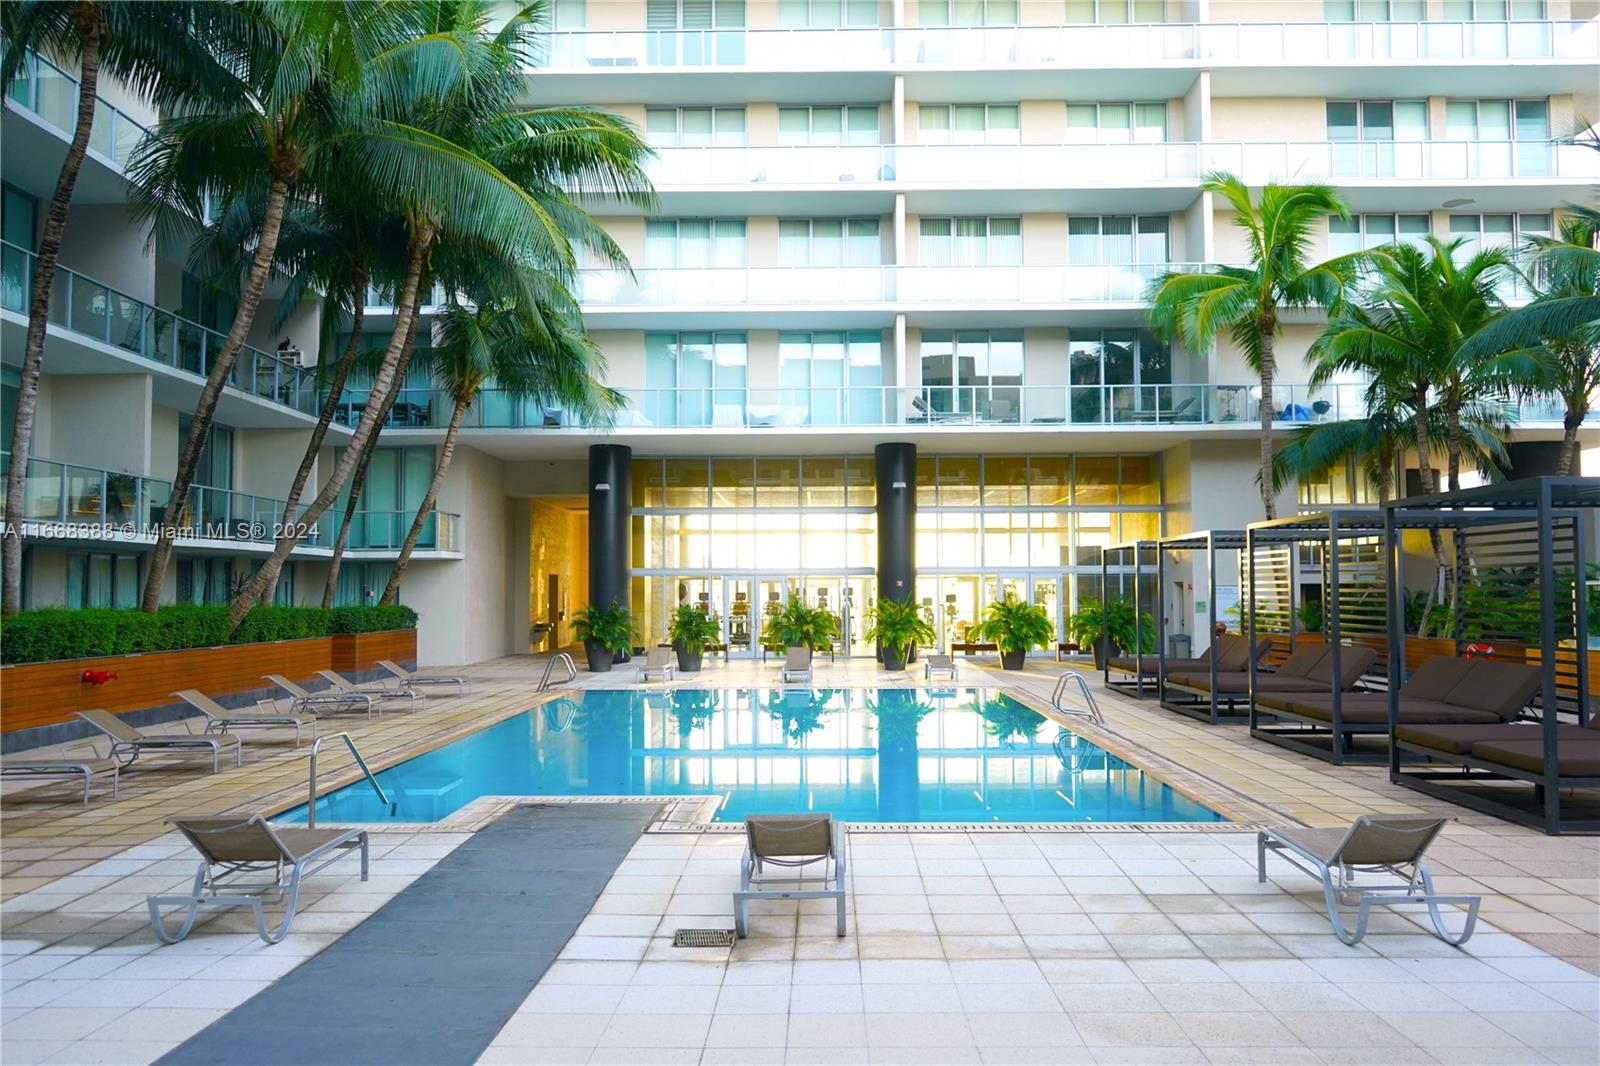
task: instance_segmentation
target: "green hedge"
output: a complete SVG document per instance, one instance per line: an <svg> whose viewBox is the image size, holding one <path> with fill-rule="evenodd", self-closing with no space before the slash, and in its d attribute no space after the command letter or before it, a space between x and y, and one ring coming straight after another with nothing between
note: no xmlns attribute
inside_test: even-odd
<svg viewBox="0 0 1600 1066"><path fill-rule="evenodd" d="M44 609L22 612L0 623L0 663L13 664L318 637L328 635L416 628L417 612L402 605L325 608L271 606L254 608L230 637L227 631L227 608L223 606L172 605L151 614L136 610L94 608L80 610Z"/></svg>

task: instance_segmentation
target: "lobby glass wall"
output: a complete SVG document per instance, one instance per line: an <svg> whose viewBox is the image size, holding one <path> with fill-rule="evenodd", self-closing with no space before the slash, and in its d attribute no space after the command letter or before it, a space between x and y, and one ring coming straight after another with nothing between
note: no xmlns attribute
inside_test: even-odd
<svg viewBox="0 0 1600 1066"><path fill-rule="evenodd" d="M762 620L795 596L835 613L842 636L837 653L864 656L874 650L863 637L875 600L876 526L872 458L865 456L637 459L633 470L632 602L644 644L664 641L669 614L678 604L700 605L718 619L732 655L758 654ZM918 460L917 597L943 648L960 639L986 603L1011 593L1046 606L1058 628L1084 596L1100 596L1100 550L1106 546L1162 533L1159 462L1152 456L1084 455L980 456L923 456ZM1143 590L1154 603L1154 587Z"/></svg>

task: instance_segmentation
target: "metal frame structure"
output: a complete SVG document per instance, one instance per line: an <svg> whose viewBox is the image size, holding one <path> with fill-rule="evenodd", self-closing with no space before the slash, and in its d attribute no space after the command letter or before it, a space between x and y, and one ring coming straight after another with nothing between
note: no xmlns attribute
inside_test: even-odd
<svg viewBox="0 0 1600 1066"><path fill-rule="evenodd" d="M1142 650L1139 621L1144 612L1140 584L1147 553L1159 561L1159 540L1141 539L1109 546L1101 551L1102 645L1105 650L1105 661L1102 667L1104 687L1145 699L1147 691L1154 693L1158 691L1156 684L1146 682L1145 660L1147 656ZM1108 613L1105 609L1110 600L1112 565L1109 558L1114 554L1120 557L1131 556L1131 570L1124 571L1125 563L1117 563L1119 577L1126 573L1131 578L1134 620L1136 672L1132 680L1122 679L1112 680L1110 663L1114 650L1110 640ZM1162 615L1164 592L1158 583L1156 593L1156 618ZM1162 651L1158 636L1155 658L1158 671Z"/></svg>
<svg viewBox="0 0 1600 1066"><path fill-rule="evenodd" d="M1595 535L1594 523L1600 503L1600 478L1539 477L1393 501L1384 506L1390 600L1389 727L1391 737L1399 724L1399 687L1404 673L1403 558L1399 538L1403 529L1432 529L1454 533L1457 574L1470 554L1468 530L1494 530L1518 532L1536 553L1539 631L1537 652L1542 675L1537 728L1544 749L1542 774L1465 754L1446 752L1398 740L1390 745L1389 774L1392 783L1555 835L1565 832L1600 832L1600 816L1567 817L1562 814L1563 791L1600 788L1600 777L1562 776L1559 772L1558 724L1563 708L1559 655L1564 630L1573 642L1571 705L1581 726L1590 723L1588 601L1586 540ZM1532 785L1532 805L1518 805L1474 791L1474 786L1519 783ZM1564 546L1572 577L1566 597L1558 585L1558 548ZM1460 606L1452 620L1458 650L1464 641ZM1402 770L1402 754L1413 757Z"/></svg>
<svg viewBox="0 0 1600 1066"><path fill-rule="evenodd" d="M1338 682L1341 673L1344 630L1340 611L1341 545L1354 539L1382 537L1385 517L1377 508L1343 505L1275 520L1253 523L1246 528L1245 564L1248 577L1241 591L1245 606L1246 632L1252 648L1257 642L1258 549L1284 546L1290 553L1287 611L1287 628L1292 652L1297 609L1298 564L1293 555L1301 544L1322 545L1321 573L1324 592L1322 638L1331 648L1331 722L1299 717L1288 711L1257 706L1258 664L1254 657L1249 664L1249 728L1252 737L1338 765L1351 761L1382 762L1387 756L1355 753L1350 743L1355 732L1382 732L1384 727L1360 727L1342 721L1342 689ZM1263 715L1277 720L1272 728L1262 726Z"/></svg>
<svg viewBox="0 0 1600 1066"><path fill-rule="evenodd" d="M1206 530L1160 538L1157 542L1157 586L1164 606L1166 581L1167 552L1204 552L1207 575L1207 629L1209 645L1213 647L1216 640L1217 610L1216 597L1217 549L1242 551L1246 545L1244 530ZM1162 708L1213 724L1245 721L1247 715L1233 713L1234 699L1226 700L1230 714L1220 714L1217 688L1218 665L1215 653L1209 657L1210 693L1206 702L1197 697L1179 701L1169 696L1165 670L1166 656L1157 654L1157 689ZM1166 642L1166 622L1164 608L1157 619L1157 648L1160 653ZM1202 711L1203 704L1208 704L1208 710Z"/></svg>

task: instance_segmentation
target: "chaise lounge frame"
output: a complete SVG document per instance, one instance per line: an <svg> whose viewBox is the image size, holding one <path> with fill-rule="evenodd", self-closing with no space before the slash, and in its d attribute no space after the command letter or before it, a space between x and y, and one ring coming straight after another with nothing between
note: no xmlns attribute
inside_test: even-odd
<svg viewBox="0 0 1600 1066"><path fill-rule="evenodd" d="M1159 559L1158 540L1141 539L1108 546L1101 552L1101 594L1103 603L1110 599L1113 575L1118 578L1118 584L1131 580L1135 628L1134 671L1118 670L1120 677L1112 678L1109 620L1102 610L1101 648L1106 652L1101 676L1105 687L1141 699L1158 694L1157 679L1157 664L1161 651L1159 643L1154 652L1145 652L1138 638L1139 621L1148 605L1143 603L1140 578L1145 574L1153 574ZM1162 594L1158 586L1157 612Z"/></svg>
<svg viewBox="0 0 1600 1066"><path fill-rule="evenodd" d="M1170 663L1160 656L1156 663L1156 682L1159 701L1163 708L1213 725L1247 720L1249 714L1236 711L1239 702L1216 691L1220 664L1216 652L1218 550L1240 552L1246 547L1244 530L1206 530L1160 538L1157 542L1157 646L1159 652L1166 640L1165 596L1169 553L1189 552L1194 560L1205 559L1207 598L1207 644L1204 669L1210 673L1210 690L1204 694L1169 686L1167 679ZM1257 643L1246 647L1255 647L1255 658L1260 659L1267 650Z"/></svg>

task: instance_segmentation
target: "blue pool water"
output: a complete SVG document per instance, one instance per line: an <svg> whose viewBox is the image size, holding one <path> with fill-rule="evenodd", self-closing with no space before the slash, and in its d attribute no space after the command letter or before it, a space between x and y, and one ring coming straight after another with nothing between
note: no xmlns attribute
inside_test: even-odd
<svg viewBox="0 0 1600 1066"><path fill-rule="evenodd" d="M364 780L318 799L318 819L333 822L431 822L485 795L720 796L716 821L739 821L748 813L828 811L844 821L863 822L1217 822L1225 819L1136 767L1056 725L1001 691L955 688L940 690L882 689L589 691L545 705L378 773L396 811L387 810ZM304 822L304 806L281 815L280 821Z"/></svg>

